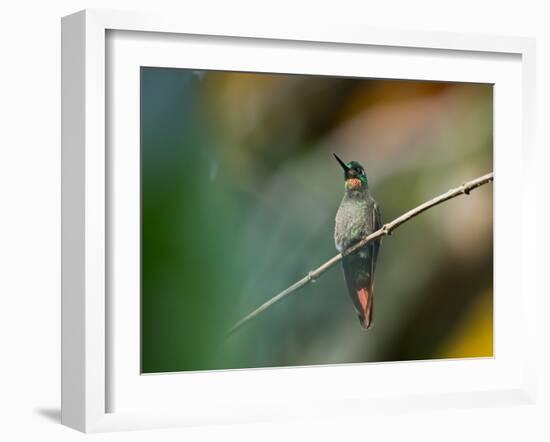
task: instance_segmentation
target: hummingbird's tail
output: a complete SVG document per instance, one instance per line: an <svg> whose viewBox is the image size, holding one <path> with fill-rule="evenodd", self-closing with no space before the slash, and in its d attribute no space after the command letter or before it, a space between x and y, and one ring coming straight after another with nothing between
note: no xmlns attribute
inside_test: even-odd
<svg viewBox="0 0 550 442"><path fill-rule="evenodd" d="M373 318L374 290L374 261L368 254L365 258L361 253L344 257L343 261L344 273L349 293L351 297L362 327L366 330L372 326Z"/></svg>
<svg viewBox="0 0 550 442"><path fill-rule="evenodd" d="M374 294L374 285L373 283L369 289L365 288L361 288L357 290L357 298L361 306L361 311L358 316L362 327L367 331L372 325L373 314Z"/></svg>

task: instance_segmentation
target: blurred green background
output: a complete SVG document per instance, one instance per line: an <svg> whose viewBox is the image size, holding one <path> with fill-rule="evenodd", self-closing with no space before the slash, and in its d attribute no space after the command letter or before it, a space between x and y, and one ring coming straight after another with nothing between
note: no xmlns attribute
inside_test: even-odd
<svg viewBox="0 0 550 442"><path fill-rule="evenodd" d="M225 331L237 320L335 254L333 237L334 217L344 192L343 173L331 155L334 151L346 161L357 160L365 166L371 191L381 207L383 221L388 221L432 197L492 170L492 110L493 94L492 85L204 71L158 68L141 68L142 277L142 373L196 370L493 356L493 212L491 184L432 209L399 228L382 243L377 268L374 325L367 333L359 326L339 265L319 279L266 311L226 340Z"/></svg>

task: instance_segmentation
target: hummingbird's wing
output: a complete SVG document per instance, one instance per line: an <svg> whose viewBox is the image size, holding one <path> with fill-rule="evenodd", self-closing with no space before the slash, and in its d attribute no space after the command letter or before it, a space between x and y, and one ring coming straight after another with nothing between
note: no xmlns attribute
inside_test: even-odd
<svg viewBox="0 0 550 442"><path fill-rule="evenodd" d="M383 227L381 217L381 213L378 204L374 203L373 220L373 232L378 230ZM373 243L374 247L373 272L374 273L376 263L378 255L380 244L380 240L375 240Z"/></svg>
<svg viewBox="0 0 550 442"><path fill-rule="evenodd" d="M371 327L373 316L374 292L374 277L375 269L379 248L379 240L375 240L354 254L344 257L343 262L344 273L349 292L359 317L360 322L363 328L367 329ZM372 233L382 227L380 211L375 203L371 221L372 231L367 233Z"/></svg>

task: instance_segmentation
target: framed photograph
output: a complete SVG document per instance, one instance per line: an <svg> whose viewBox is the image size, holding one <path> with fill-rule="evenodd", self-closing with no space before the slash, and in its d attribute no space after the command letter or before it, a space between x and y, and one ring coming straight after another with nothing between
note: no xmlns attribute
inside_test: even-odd
<svg viewBox="0 0 550 442"><path fill-rule="evenodd" d="M62 423L85 432L384 412L531 403L535 395L535 279L527 258L537 247L529 220L534 218L528 171L532 160L534 96L534 40L520 38L343 28L291 27L283 24L219 23L96 10L69 15L62 20Z"/></svg>

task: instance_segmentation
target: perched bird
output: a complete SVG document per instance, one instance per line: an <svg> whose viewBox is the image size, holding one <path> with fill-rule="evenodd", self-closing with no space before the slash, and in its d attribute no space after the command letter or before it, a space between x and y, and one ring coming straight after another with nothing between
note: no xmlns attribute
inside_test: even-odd
<svg viewBox="0 0 550 442"><path fill-rule="evenodd" d="M358 162L354 161L346 164L334 153L336 159L344 170L345 186L345 193L336 215L334 236L336 249L341 253L365 237L382 227L380 211L377 203L370 194L367 177L363 168ZM361 324L364 329L371 327L373 318L374 286L374 276L380 241L374 240L355 253L344 257L342 261L346 283Z"/></svg>

